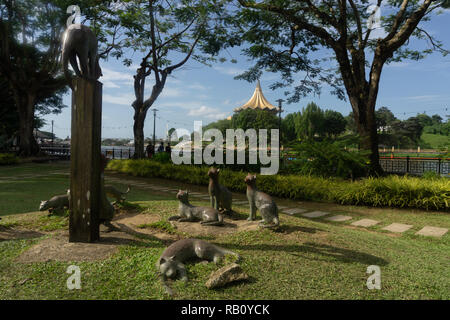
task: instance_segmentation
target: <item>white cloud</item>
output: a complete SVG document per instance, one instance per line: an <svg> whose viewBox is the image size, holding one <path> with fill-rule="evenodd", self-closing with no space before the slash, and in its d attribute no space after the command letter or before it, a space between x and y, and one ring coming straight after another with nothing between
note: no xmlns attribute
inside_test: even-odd
<svg viewBox="0 0 450 320"><path fill-rule="evenodd" d="M103 94L103 101L106 102L113 104L129 106L131 106L132 102L135 100L135 96L132 94L123 94L117 95Z"/></svg>
<svg viewBox="0 0 450 320"><path fill-rule="evenodd" d="M161 99L163 97L169 98L170 97L178 97L182 95L182 94L181 90L177 88L165 87L160 95Z"/></svg>
<svg viewBox="0 0 450 320"><path fill-rule="evenodd" d="M237 68L231 67L226 67L216 66L213 68L223 74L229 75L236 76L244 72L245 70Z"/></svg>
<svg viewBox="0 0 450 320"><path fill-rule="evenodd" d="M124 72L120 72L110 69L106 67L102 67L102 72L103 76L99 79L103 84L105 88L118 88L129 87L133 85L133 75L130 73Z"/></svg>
<svg viewBox="0 0 450 320"><path fill-rule="evenodd" d="M439 99L443 98L442 97L441 95L423 95L419 96L414 96L406 97L407 100L422 101L431 101Z"/></svg>
<svg viewBox="0 0 450 320"><path fill-rule="evenodd" d="M399 68L409 67L411 64L412 63L404 62L392 62L394 63L387 64L386 67Z"/></svg>
<svg viewBox="0 0 450 320"><path fill-rule="evenodd" d="M204 105L200 107L195 109L191 109L188 113L188 116L192 116L218 120L218 119L222 119L226 118L227 114L226 112L220 112L220 110L215 108L213 108L209 107Z"/></svg>

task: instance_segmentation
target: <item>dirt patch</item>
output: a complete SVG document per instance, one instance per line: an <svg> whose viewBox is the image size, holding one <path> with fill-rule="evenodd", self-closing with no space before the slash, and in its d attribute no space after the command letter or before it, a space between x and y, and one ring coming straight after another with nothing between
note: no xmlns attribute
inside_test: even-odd
<svg viewBox="0 0 450 320"><path fill-rule="evenodd" d="M76 262L85 261L95 261L107 259L112 255L117 252L119 245L133 244L139 242L133 236L123 232L116 232L102 233L100 241L95 243L70 243L68 240L68 232L55 234L50 238L44 239L21 254L15 261L25 263L55 261L72 261Z"/></svg>
<svg viewBox="0 0 450 320"><path fill-rule="evenodd" d="M115 223L118 223L127 225L134 228L140 225L153 223L158 221L162 218L159 215L155 214L150 214L134 213L128 214L122 213L121 215L117 215L114 220Z"/></svg>
<svg viewBox="0 0 450 320"><path fill-rule="evenodd" d="M197 222L180 222L172 221L173 225L177 228L178 231L186 233L193 237L204 236L217 236L229 234L237 232L244 231L258 230L259 221L234 220L224 219L224 226L204 226Z"/></svg>
<svg viewBox="0 0 450 320"><path fill-rule="evenodd" d="M21 239L27 239L38 238L44 235L45 234L36 231L25 229L20 229L9 227L0 226L0 241L12 240Z"/></svg>

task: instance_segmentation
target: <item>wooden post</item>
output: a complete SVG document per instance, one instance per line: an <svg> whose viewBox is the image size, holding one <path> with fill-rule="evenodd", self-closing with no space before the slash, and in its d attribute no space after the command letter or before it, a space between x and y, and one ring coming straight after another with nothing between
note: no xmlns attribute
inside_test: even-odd
<svg viewBox="0 0 450 320"><path fill-rule="evenodd" d="M69 242L94 242L99 240L99 219L101 204L100 186L101 160L101 120L102 98L102 83L78 77L75 77L73 81L72 104L71 137L71 168L70 191L70 204L71 208L69 220Z"/></svg>

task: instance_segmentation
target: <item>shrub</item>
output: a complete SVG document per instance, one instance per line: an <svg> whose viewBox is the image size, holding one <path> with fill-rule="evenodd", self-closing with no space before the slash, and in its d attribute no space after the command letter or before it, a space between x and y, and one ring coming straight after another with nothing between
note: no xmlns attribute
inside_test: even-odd
<svg viewBox="0 0 450 320"><path fill-rule="evenodd" d="M288 172L305 175L312 175L324 177L357 178L367 175L367 158L360 153L347 151L336 145L326 141L321 142L305 142L296 145L292 148L298 153L298 158L291 163L288 167Z"/></svg>
<svg viewBox="0 0 450 320"><path fill-rule="evenodd" d="M6 165L17 164L19 161L16 155L9 153L0 153L0 165Z"/></svg>
<svg viewBox="0 0 450 320"><path fill-rule="evenodd" d="M260 175L257 179L257 185L260 190L275 196L297 200L328 201L350 205L363 205L380 207L419 208L429 210L448 210L450 202L450 182L445 178L430 180L414 177L405 177L392 176L377 178L368 178L352 182L337 178L328 178L311 176L285 175ZM208 185L209 180L207 174L209 167L203 166L164 164L150 160L112 160L108 165L107 169L130 174L135 176L164 178L199 185ZM239 192L245 192L246 188L244 181L247 172L236 172L225 168L221 169L220 182L231 190Z"/></svg>
<svg viewBox="0 0 450 320"><path fill-rule="evenodd" d="M167 152L158 152L160 153L156 153L153 157L152 160L162 163L170 163L171 161L170 154Z"/></svg>

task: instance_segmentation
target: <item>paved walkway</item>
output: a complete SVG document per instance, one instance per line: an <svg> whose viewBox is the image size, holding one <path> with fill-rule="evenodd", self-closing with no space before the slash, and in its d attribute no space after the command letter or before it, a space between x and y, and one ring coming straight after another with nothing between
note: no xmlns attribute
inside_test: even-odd
<svg viewBox="0 0 450 320"><path fill-rule="evenodd" d="M345 224L364 229L377 225L383 224L384 222L365 218L357 220L350 213L347 215L336 215L329 212L306 209L301 207L301 205L289 206L283 206L281 205L277 207L281 213L292 216L299 216L310 219L319 219L322 221L339 223L345 225ZM175 188L159 185L139 179L139 180L128 177L125 179L112 175L105 175L106 182L129 184L135 187L165 193L173 193L179 190ZM447 233L449 229L433 226L425 226L414 234L428 237L441 237ZM414 227L415 226L399 223L390 223L381 229L393 233L400 234ZM233 206L242 207L250 207L244 194L233 193ZM207 192L194 191L189 193L193 197L204 200L209 200L209 196ZM196 186L196 189L207 189L204 187Z"/></svg>

